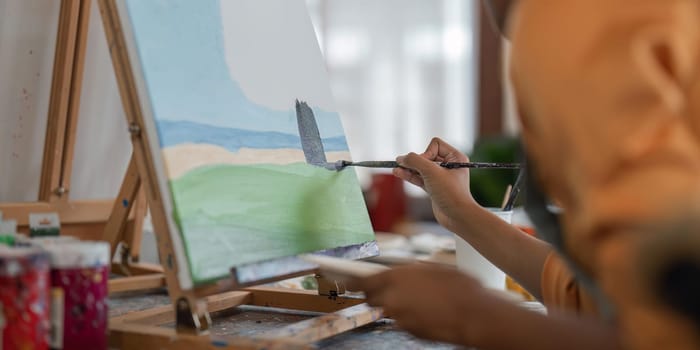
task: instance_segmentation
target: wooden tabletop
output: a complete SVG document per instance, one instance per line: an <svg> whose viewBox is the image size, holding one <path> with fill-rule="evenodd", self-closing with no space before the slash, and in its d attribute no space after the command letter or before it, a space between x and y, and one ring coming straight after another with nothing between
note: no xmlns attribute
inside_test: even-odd
<svg viewBox="0 0 700 350"><path fill-rule="evenodd" d="M453 345L426 341L416 338L404 331L397 328L392 320L383 319L374 323L320 342L316 344L319 349L385 349L389 350L404 349L463 349ZM316 316L316 313L246 306L242 306L234 309L212 315L213 321L212 334L233 336L240 335L250 335L275 329ZM165 291L156 291L148 293L125 294L109 297L110 317L120 316L131 311L136 311L168 304L169 300Z"/></svg>

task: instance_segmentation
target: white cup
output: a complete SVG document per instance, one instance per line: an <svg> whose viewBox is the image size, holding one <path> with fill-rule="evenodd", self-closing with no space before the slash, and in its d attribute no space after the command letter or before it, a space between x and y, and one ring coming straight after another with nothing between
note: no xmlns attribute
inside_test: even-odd
<svg viewBox="0 0 700 350"><path fill-rule="evenodd" d="M465 272L474 277L481 282L484 287L501 290L505 290L505 273L499 269L485 258L475 249L468 243L455 234L456 246L456 257L458 269ZM510 225L513 211L503 211L497 208L489 208L487 209Z"/></svg>

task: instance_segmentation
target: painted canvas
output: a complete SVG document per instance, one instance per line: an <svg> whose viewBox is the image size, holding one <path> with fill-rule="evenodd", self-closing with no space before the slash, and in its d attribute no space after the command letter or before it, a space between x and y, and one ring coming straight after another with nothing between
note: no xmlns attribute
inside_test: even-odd
<svg viewBox="0 0 700 350"><path fill-rule="evenodd" d="M334 106L322 56L303 0L126 0L121 7L128 15L132 42L147 101L158 139L157 149L163 169L162 179L169 193L168 206L188 259L189 272L195 285L227 277L232 267L249 268L245 279L263 278L290 272L298 262L290 256L317 251L356 258L377 255L377 248L355 171L334 171L324 168L325 163L350 157L340 118Z"/></svg>

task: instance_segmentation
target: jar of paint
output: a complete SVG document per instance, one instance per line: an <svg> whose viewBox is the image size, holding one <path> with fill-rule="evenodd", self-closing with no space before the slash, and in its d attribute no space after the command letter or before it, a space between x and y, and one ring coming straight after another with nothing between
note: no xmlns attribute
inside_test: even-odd
<svg viewBox="0 0 700 350"><path fill-rule="evenodd" d="M52 329L51 347L55 349L107 349L108 293L108 276L110 268L110 248L108 243L102 242L74 241L48 241L43 244L45 250L49 252L51 264L51 299Z"/></svg>
<svg viewBox="0 0 700 350"><path fill-rule="evenodd" d="M2 349L48 349L49 332L49 262L48 255L40 249L28 247L10 247L0 246L0 302L2 313L0 317L4 325L0 332L1 336L0 343Z"/></svg>

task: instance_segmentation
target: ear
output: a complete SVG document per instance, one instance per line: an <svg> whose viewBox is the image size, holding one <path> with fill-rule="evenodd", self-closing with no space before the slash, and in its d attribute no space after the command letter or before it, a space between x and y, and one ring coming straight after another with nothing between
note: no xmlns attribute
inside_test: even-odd
<svg viewBox="0 0 700 350"><path fill-rule="evenodd" d="M633 59L640 69L642 75L667 108L675 114L680 112L685 108L686 102L683 90L684 78L688 76L690 66L689 55L680 39L667 29L660 29L647 31L632 41Z"/></svg>

